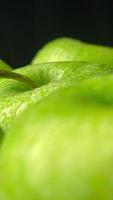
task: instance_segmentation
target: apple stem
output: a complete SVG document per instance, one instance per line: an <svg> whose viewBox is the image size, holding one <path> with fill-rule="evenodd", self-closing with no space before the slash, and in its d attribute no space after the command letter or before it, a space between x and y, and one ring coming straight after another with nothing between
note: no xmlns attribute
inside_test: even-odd
<svg viewBox="0 0 113 200"><path fill-rule="evenodd" d="M0 77L5 78L13 79L19 81L23 82L30 86L30 87L34 89L35 87L36 89L36 86L34 82L29 78L21 74L16 73L11 71L5 70L1 69L3 70L0 70Z"/></svg>

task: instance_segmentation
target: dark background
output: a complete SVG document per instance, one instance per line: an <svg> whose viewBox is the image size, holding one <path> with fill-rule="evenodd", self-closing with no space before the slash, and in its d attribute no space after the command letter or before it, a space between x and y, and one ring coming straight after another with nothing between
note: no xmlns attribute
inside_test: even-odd
<svg viewBox="0 0 113 200"><path fill-rule="evenodd" d="M57 0L49 1L44 0L36 1L3 1L0 5L0 57L8 63L15 67L26 65L30 61L37 50L42 47L42 45L51 40L57 37L65 36L77 38L87 42L113 46L113 0L99 1L86 0L82 1L70 1L61 1Z"/></svg>

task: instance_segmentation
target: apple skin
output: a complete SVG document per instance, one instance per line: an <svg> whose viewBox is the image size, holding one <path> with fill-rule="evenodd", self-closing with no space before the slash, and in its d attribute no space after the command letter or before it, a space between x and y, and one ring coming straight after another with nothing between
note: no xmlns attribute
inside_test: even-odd
<svg viewBox="0 0 113 200"><path fill-rule="evenodd" d="M0 69L11 70L13 70L12 67L11 67L6 63L2 60L0 58Z"/></svg>
<svg viewBox="0 0 113 200"><path fill-rule="evenodd" d="M113 72L113 67L111 66L102 65L84 62L78 62L74 61L76 62L62 62L41 64L29 66L27 66L13 71L24 75L25 75L30 78L37 84L37 88L31 90L28 86L18 81L6 79L0 79L0 125L6 133L8 129L13 125L15 121L17 116L24 110L31 105L44 98L55 90L59 89L60 88L70 86L68 85L78 84L80 80L84 79L96 74L108 74Z"/></svg>
<svg viewBox="0 0 113 200"><path fill-rule="evenodd" d="M42 62L48 62L65 61L84 61L100 63L107 64L113 64L113 48L99 45L90 44L77 40L71 38L67 38L63 37L65 38L58 38L46 44L34 57L31 63L34 64L36 64Z"/></svg>
<svg viewBox="0 0 113 200"><path fill-rule="evenodd" d="M98 199L111 200L113 196L113 105L106 99L103 104L99 101L102 97L98 92L99 98L97 98L97 95L90 99L90 90L91 88L88 82L92 82L92 88L94 88L95 79L99 77L94 76L92 79L81 81L81 88L83 83L86 92L83 93L82 90L78 93L76 86L60 90L44 99L28 109L19 117L15 125L5 138L1 149L0 170L0 200L19 200L23 199L32 200L93 200ZM109 76L105 79L106 84L104 85L99 82L100 91L103 96L103 89L107 84L109 95L112 93L110 84L108 84L108 79L113 80Z"/></svg>
<svg viewBox="0 0 113 200"><path fill-rule="evenodd" d="M100 103L102 105L113 106L113 93L111 89L113 86L113 75L111 72L110 74L104 75L101 76L101 75L92 76L86 79L80 81L80 82L76 87L76 91L75 93L77 97L81 98L85 99L83 100L88 102L92 101L94 103Z"/></svg>
<svg viewBox="0 0 113 200"><path fill-rule="evenodd" d="M4 133L3 131L0 126L0 146L4 135Z"/></svg>

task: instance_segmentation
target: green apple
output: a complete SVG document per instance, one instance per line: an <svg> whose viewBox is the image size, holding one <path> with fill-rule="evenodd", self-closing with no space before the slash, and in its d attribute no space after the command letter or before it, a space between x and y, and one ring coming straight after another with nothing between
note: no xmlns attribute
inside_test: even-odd
<svg viewBox="0 0 113 200"><path fill-rule="evenodd" d="M10 126L12 126L18 115L25 109L30 105L35 103L49 94L55 90L60 89L58 88L66 87L73 84L78 84L80 80L84 79L96 74L106 74L113 73L113 67L111 66L90 63L84 62L80 62L74 61L76 62L62 62L41 64L28 66L18 69L12 71L13 73L15 72L19 74L21 74L33 81L37 87L32 89L26 84L20 81L14 80L4 79L4 78L0 80L0 126L6 131L8 130Z"/></svg>
<svg viewBox="0 0 113 200"><path fill-rule="evenodd" d="M23 199L32 200L98 200L111 200L113 196L113 97L110 105L108 99L101 99L104 95L104 88L108 90L108 98L112 92L112 94L113 79L109 75L105 75L104 78L96 76L80 82L81 88L84 86L85 90L77 90L77 87L67 88L60 90L39 102L24 112L18 119L14 127L5 138L1 151L0 160L0 200L19 200ZM90 96L91 88L96 88L94 85L97 81L100 92L96 93L96 96ZM103 81L105 79L105 83L101 84ZM92 87L89 86L91 82ZM103 102L102 104L100 98Z"/></svg>
<svg viewBox="0 0 113 200"><path fill-rule="evenodd" d="M52 41L47 44L37 53L36 54L32 61L32 64L36 64L40 62L44 62L63 61L85 61L101 63L106 64L113 64L113 48L97 45L85 43L86 42L81 42L81 41L69 38L59 38Z"/></svg>

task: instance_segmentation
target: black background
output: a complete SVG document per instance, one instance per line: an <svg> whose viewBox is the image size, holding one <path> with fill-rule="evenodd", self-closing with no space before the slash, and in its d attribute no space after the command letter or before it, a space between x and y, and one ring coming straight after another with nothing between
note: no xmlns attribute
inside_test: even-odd
<svg viewBox="0 0 113 200"><path fill-rule="evenodd" d="M44 0L36 1L3 1L0 5L0 57L7 62L15 67L26 65L28 63L29 63L35 53L42 45L51 40L57 37L65 36L77 38L87 42L113 46L113 0L99 1L86 0L82 1L70 1L61 1L57 0L49 1Z"/></svg>

